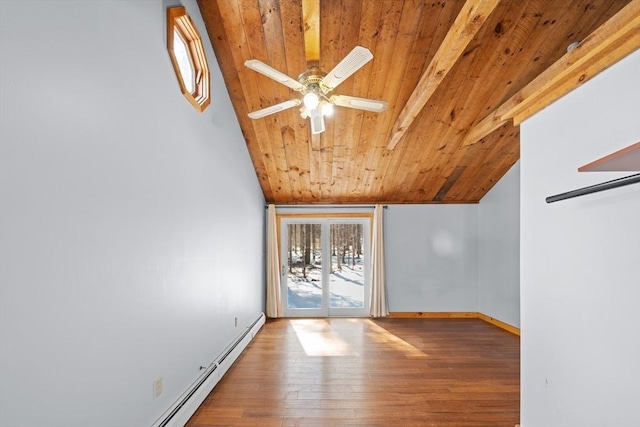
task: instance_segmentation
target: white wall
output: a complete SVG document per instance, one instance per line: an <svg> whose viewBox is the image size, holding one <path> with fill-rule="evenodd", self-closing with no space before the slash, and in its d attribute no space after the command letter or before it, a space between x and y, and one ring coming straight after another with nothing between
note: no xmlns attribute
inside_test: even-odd
<svg viewBox="0 0 640 427"><path fill-rule="evenodd" d="M518 161L480 201L478 212L479 216L478 233L479 250L478 277L478 311L516 327L520 327L520 165Z"/></svg>
<svg viewBox="0 0 640 427"><path fill-rule="evenodd" d="M386 280L390 312L403 312L477 311L478 237L478 205L390 205L385 213L385 256Z"/></svg>
<svg viewBox="0 0 640 427"><path fill-rule="evenodd" d="M1 175L0 426L150 426L199 375L199 365L208 365L263 309L263 270L264 200L209 42L205 45L212 73L212 105L201 115L182 96L165 47L165 5L160 1L1 1L0 8ZM206 32L194 0L183 1L203 36ZM164 394L153 400L152 383L158 377L164 378Z"/></svg>
<svg viewBox="0 0 640 427"><path fill-rule="evenodd" d="M612 427L640 425L640 362L640 188L638 184L550 204L545 204L545 197L624 176L630 173L577 173L578 167L640 140L640 52L639 50L525 122L521 128L521 269L522 327L521 419L523 427L605 426Z"/></svg>

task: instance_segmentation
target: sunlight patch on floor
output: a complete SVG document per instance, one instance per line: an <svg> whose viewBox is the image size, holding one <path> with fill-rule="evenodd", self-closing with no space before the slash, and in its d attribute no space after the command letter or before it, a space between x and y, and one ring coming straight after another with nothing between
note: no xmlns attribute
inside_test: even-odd
<svg viewBox="0 0 640 427"><path fill-rule="evenodd" d="M414 346L408 343L402 339L371 321L372 320L365 320L370 330L371 331L367 333L374 342L386 344L394 349L403 353L409 358L426 358L429 356Z"/></svg>
<svg viewBox="0 0 640 427"><path fill-rule="evenodd" d="M358 356L357 352L332 328L326 320L318 319L298 319L289 321L295 331L299 341L308 356Z"/></svg>

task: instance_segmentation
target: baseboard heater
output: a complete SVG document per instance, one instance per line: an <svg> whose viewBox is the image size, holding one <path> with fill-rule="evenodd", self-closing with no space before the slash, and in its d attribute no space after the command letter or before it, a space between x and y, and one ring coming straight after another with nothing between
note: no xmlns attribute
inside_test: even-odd
<svg viewBox="0 0 640 427"><path fill-rule="evenodd" d="M215 360L184 394L154 423L152 427L183 427L195 412L222 377L233 364L237 358L252 340L265 322L266 318L263 312L261 313Z"/></svg>

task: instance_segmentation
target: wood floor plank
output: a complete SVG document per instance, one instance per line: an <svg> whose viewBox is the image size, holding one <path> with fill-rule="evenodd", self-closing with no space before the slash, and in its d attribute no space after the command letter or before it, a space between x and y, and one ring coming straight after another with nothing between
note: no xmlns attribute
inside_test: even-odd
<svg viewBox="0 0 640 427"><path fill-rule="evenodd" d="M188 427L227 426L401 426L476 427L480 426L513 427L519 421L520 338L478 319L308 319L309 328L301 327L307 319L279 319L268 321L249 346L214 389L188 423ZM304 344L310 337L302 334L319 334L332 337L319 354L315 348L306 354ZM330 347L333 341L338 347L348 343L352 352L332 351Z"/></svg>

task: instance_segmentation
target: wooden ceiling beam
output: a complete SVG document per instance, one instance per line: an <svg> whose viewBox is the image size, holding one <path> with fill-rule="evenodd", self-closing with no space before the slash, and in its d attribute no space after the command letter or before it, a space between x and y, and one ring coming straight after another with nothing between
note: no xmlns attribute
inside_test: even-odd
<svg viewBox="0 0 640 427"><path fill-rule="evenodd" d="M467 0L429 65L420 79L415 89L394 124L391 132L391 136L387 149L392 150L402 138L410 126L462 54L471 41L501 0Z"/></svg>
<svg viewBox="0 0 640 427"><path fill-rule="evenodd" d="M305 50L307 62L312 62L317 64L320 59L320 0L302 0L302 7L304 31Z"/></svg>
<svg viewBox="0 0 640 427"><path fill-rule="evenodd" d="M468 146L476 143L513 118L514 125L518 125L524 120L544 108L631 53L640 48L640 0L632 0L629 4L587 37L576 47L564 55L551 66L473 127L463 141L462 146Z"/></svg>

